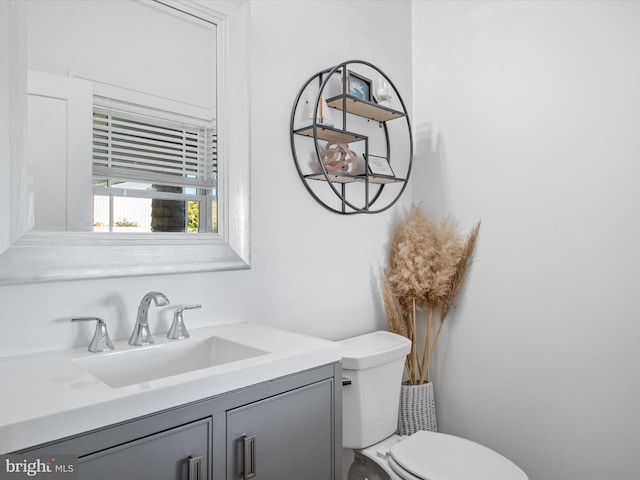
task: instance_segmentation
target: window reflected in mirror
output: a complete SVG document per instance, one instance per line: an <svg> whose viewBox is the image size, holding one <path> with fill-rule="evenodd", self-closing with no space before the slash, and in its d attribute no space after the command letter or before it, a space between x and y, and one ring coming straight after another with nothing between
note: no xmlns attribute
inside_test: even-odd
<svg viewBox="0 0 640 480"><path fill-rule="evenodd" d="M94 107L93 114L93 200L94 204L93 231L102 232L181 232L186 233L217 232L217 141L214 129L205 125L192 125Z"/></svg>

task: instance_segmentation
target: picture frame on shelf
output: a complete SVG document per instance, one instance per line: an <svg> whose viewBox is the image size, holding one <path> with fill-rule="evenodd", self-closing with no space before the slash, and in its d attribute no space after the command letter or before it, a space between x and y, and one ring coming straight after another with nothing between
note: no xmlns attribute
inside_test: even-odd
<svg viewBox="0 0 640 480"><path fill-rule="evenodd" d="M347 73L347 87L348 95L364 101L372 102L372 81L369 79L361 75L349 70Z"/></svg>
<svg viewBox="0 0 640 480"><path fill-rule="evenodd" d="M372 155L365 156L365 157L369 172L371 175L391 177L395 177L395 173L391 167L389 162L386 157L383 157Z"/></svg>

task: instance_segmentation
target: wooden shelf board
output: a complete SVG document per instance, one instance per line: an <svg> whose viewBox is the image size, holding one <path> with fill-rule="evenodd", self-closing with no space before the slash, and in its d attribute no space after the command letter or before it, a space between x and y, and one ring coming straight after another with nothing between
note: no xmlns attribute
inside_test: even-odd
<svg viewBox="0 0 640 480"><path fill-rule="evenodd" d="M405 117L404 113L384 106L370 102L361 100L346 94L346 108L347 112L376 121L383 122L398 118ZM328 107L329 106L343 111L343 96L340 95L327 100Z"/></svg>
<svg viewBox="0 0 640 480"><path fill-rule="evenodd" d="M328 173L327 175L329 179L333 182L338 183L352 183L358 181L358 177L353 175L346 174L332 173ZM305 178L321 181L326 181L326 176L322 173L306 175L305 174Z"/></svg>
<svg viewBox="0 0 640 480"><path fill-rule="evenodd" d="M328 176L331 181L337 183L353 183L355 182L362 183L366 182L367 177L364 175L355 175L335 173L328 173ZM400 183L405 181L404 179L395 177L383 176L369 175L368 180L370 184L377 184ZM322 173L306 174L304 178L321 181L326 181L326 176Z"/></svg>
<svg viewBox="0 0 640 480"><path fill-rule="evenodd" d="M317 135L319 139L338 143L348 143L365 140L368 137L350 132L339 130L331 127L321 126L319 125L316 127L317 131ZM294 133L305 136L314 137L313 125L295 130Z"/></svg>
<svg viewBox="0 0 640 480"><path fill-rule="evenodd" d="M369 175L369 183L377 184L400 183L405 181L406 180L400 178L394 177L383 176ZM365 176L360 177L365 181Z"/></svg>

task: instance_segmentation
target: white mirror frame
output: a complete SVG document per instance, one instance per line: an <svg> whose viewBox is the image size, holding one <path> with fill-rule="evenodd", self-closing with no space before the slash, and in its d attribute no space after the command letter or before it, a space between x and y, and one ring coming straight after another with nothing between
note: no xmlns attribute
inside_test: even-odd
<svg viewBox="0 0 640 480"><path fill-rule="evenodd" d="M201 13L211 17L214 9L218 35L218 74L217 97L220 170L219 233L193 235L164 233L125 235L31 231L32 223L28 210L29 186L26 155L26 15L22 1L0 2L0 78L7 79L0 86L0 285L85 279L243 269L250 268L250 117L248 45L249 2L245 0L159 0L170 6L180 5L181 10Z"/></svg>

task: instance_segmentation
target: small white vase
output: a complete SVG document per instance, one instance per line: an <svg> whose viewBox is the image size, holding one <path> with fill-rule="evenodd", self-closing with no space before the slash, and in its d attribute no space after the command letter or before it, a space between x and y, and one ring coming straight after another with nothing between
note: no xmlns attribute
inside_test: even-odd
<svg viewBox="0 0 640 480"><path fill-rule="evenodd" d="M433 384L430 382L417 385L410 385L404 382L401 386L400 402L398 420L398 434L403 435L410 435L420 430L437 431L437 427L435 406Z"/></svg>

